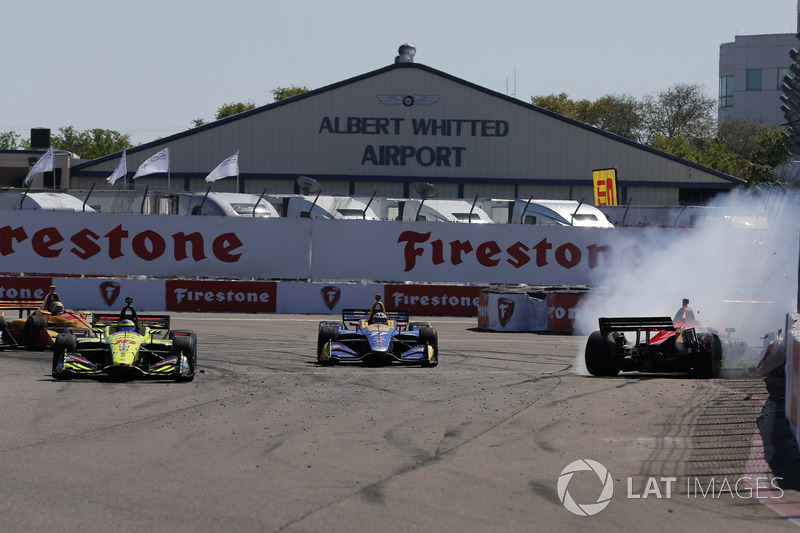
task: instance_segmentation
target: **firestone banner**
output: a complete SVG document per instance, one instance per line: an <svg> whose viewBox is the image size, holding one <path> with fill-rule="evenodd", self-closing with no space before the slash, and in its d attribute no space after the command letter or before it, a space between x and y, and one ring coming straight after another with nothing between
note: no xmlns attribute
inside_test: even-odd
<svg viewBox="0 0 800 533"><path fill-rule="evenodd" d="M144 276L164 278L208 277L247 280L319 280L480 284L499 283L590 285L615 267L635 264L642 256L638 243L657 242L659 237L646 233L666 230L628 228L616 229L575 228L505 224L473 224L346 220L277 219L162 215L130 215L95 213L51 213L20 211L0 221L0 270L7 272L45 272L69 275L106 276Z"/></svg>
<svg viewBox="0 0 800 533"><path fill-rule="evenodd" d="M199 217L168 215L133 215L94 213L46 213L39 211L15 211L12 216L0 219L0 259L3 272L47 272L65 274L112 276L138 275L164 277L203 276L246 278L270 277L275 278L308 278L310 273L309 254L311 225L309 220L274 219L269 220L228 217Z"/></svg>

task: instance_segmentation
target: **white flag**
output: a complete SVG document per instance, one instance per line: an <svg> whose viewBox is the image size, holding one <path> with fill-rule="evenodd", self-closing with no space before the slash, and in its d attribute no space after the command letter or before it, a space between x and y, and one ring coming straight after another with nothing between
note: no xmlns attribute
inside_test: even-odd
<svg viewBox="0 0 800 533"><path fill-rule="evenodd" d="M127 172L126 155L126 151L124 150L121 157L120 161L114 171L107 179L108 182L113 185L117 179L125 176Z"/></svg>
<svg viewBox="0 0 800 533"><path fill-rule="evenodd" d="M33 176L40 173L48 172L53 170L53 164L54 154L53 149L51 146L44 155L36 162L27 175L23 182L23 185L28 186Z"/></svg>
<svg viewBox="0 0 800 533"><path fill-rule="evenodd" d="M222 178L233 176L238 176L239 172L238 163L238 150L235 154L227 158L218 165L205 179L206 182L212 182Z"/></svg>
<svg viewBox="0 0 800 533"><path fill-rule="evenodd" d="M169 166L168 148L165 148L144 161L139 167L137 171L132 178L133 179L142 176L155 173L168 172Z"/></svg>

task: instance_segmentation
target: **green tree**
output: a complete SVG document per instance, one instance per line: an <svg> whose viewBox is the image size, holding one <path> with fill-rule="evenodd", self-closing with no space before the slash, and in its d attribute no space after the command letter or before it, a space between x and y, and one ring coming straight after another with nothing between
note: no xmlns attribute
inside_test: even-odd
<svg viewBox="0 0 800 533"><path fill-rule="evenodd" d="M270 91L273 95L275 102L279 101L305 93L310 91L307 87L300 87L293 85L287 88L279 87Z"/></svg>
<svg viewBox="0 0 800 533"><path fill-rule="evenodd" d="M593 102L590 111L591 115L589 124L604 130L629 139L637 141L641 141L643 123L642 108L641 104L630 95L606 95Z"/></svg>
<svg viewBox="0 0 800 533"><path fill-rule="evenodd" d="M72 126L59 129L59 134L54 134L51 138L51 144L55 149L68 151L76 154L80 157L86 159L94 159L132 147L129 134L122 134L116 131L96 128L83 131L78 131Z"/></svg>
<svg viewBox="0 0 800 533"><path fill-rule="evenodd" d="M773 185L779 184L779 180L775 174L775 168L788 158L789 152L786 142L786 131L774 125L769 126L762 126L750 158L744 172L744 177L750 186L762 183Z"/></svg>
<svg viewBox="0 0 800 533"><path fill-rule="evenodd" d="M691 143L698 144L713 137L716 125L716 99L704 94L702 86L698 84L685 84L681 83L654 95L646 95L642 102L644 134L643 138L647 144L652 144L657 137L670 138L676 138L682 136Z"/></svg>
<svg viewBox="0 0 800 533"><path fill-rule="evenodd" d="M588 100L573 100L564 92L559 94L541 95L533 96L531 99L532 104L542 108L559 114L566 117L583 122L588 118L588 114L587 109L593 104Z"/></svg>
<svg viewBox="0 0 800 533"><path fill-rule="evenodd" d="M237 114L257 108L256 107L256 103L249 101L246 103L231 103L223 104L217 111L216 120L218 120ZM197 122L198 118L194 121Z"/></svg>
<svg viewBox="0 0 800 533"><path fill-rule="evenodd" d="M633 140L639 141L641 137L642 119L641 104L632 97L625 95L606 95L594 101L586 100L573 100L565 93L535 96L530 99L534 105L578 121Z"/></svg>
<svg viewBox="0 0 800 533"><path fill-rule="evenodd" d="M14 150L18 149L19 144L19 135L12 131L0 133L0 149L7 150Z"/></svg>

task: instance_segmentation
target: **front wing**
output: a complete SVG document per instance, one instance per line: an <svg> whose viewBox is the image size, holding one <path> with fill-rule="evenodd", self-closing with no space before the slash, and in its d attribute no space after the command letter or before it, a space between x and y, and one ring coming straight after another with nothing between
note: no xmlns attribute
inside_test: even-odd
<svg viewBox="0 0 800 533"><path fill-rule="evenodd" d="M322 348L322 358L337 361L360 361L371 358L379 358L408 363L417 363L436 362L436 348L426 343L420 343L417 337L406 339L397 336L391 340L391 347L384 352L377 352L369 349L369 344L363 336L352 336L342 335L339 339L327 342ZM342 333L346 333L345 329Z"/></svg>
<svg viewBox="0 0 800 533"><path fill-rule="evenodd" d="M64 376L83 377L101 376L135 378L174 378L179 376L186 370L182 367L188 363L177 355L167 357L157 363L151 364L118 365L97 363L91 361L79 353L65 353L55 366L54 372Z"/></svg>

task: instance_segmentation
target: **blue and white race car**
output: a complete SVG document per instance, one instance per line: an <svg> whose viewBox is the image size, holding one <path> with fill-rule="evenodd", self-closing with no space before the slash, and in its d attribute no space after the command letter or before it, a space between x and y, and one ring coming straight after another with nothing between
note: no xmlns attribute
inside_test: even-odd
<svg viewBox="0 0 800 533"><path fill-rule="evenodd" d="M433 367L438 364L438 336L436 330L428 323L418 322L410 323L408 310L386 311L384 304L380 300L380 295L376 295L376 301L370 309L342 309L342 322L320 322L318 334L317 359L320 364L331 364L344 361L362 361L368 364L384 364L393 362L410 363Z"/></svg>

